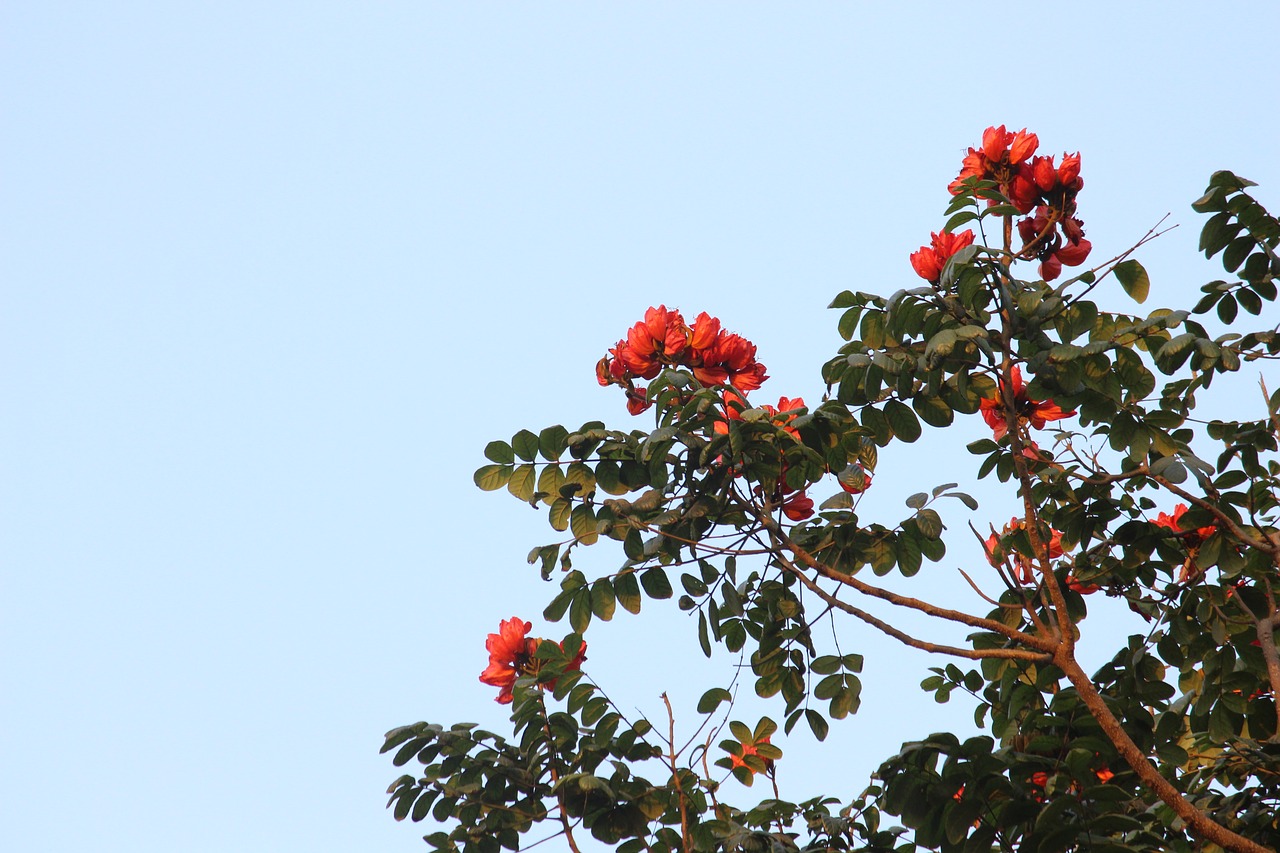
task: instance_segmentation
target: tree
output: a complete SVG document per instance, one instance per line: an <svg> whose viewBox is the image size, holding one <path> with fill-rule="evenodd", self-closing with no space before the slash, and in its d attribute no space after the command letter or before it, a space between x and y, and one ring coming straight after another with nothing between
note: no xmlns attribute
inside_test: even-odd
<svg viewBox="0 0 1280 853"><path fill-rule="evenodd" d="M1255 421L1196 418L1196 393L1280 352L1275 328L1211 337L1197 318L1212 311L1227 325L1275 300L1280 224L1247 191L1252 182L1218 171L1194 209L1207 215L1200 247L1232 276L1206 285L1194 308L1130 315L1094 302L1099 284L1112 276L1138 304L1148 297L1149 278L1134 254L1155 232L1121 255L1085 270L1091 248L1077 210L1081 158L1037 156L1035 134L988 128L950 187L945 226L909 260L923 284L885 296L844 291L834 299L843 346L822 368L828 392L816 406L782 396L774 406L747 402L767 378L753 345L704 312L691 323L665 305L650 309L596 366L599 384L619 386L631 415L653 417L653 429L554 426L488 444L476 484L542 506L560 541L534 548L529 559L561 587L542 615L572 628L562 642L531 638L532 623L510 618L489 639L490 664L481 677L512 707L513 736L421 723L389 731L383 750L423 769L397 778L388 791L396 819L433 817L447 825L425 839L439 849L518 849L523 834L549 820L573 851L584 832L627 853L643 850L1266 850L1280 846L1280 611L1279 394L1262 387ZM724 777L773 779L778 724L727 720L732 694L722 686L707 690L698 706L710 735L681 746L673 730L626 718L580 670L589 626L671 596L679 572L681 609L698 612L699 644L708 656L714 642L746 656L759 696L776 697L785 734L804 722L819 739L858 707L862 658L820 638L818 624L860 621L909 646L953 659L924 682L944 700L956 689L973 695L990 735L966 739L940 733L902 746L856 801L765 799L754 805L731 805ZM859 521L858 502L871 485L880 448L950 426L958 415L981 414L993 436L970 444L972 477L997 479L1018 495L1023 511L999 530L987 521L965 558L979 613L884 589L875 579L894 573L909 578L945 554L943 511L978 510L975 500L951 483L911 496L908 516L893 528ZM1134 632L1103 668L1088 674L1075 656L1090 601L1104 596L1122 599L1133 613ZM905 609L971 630L965 645L935 643L897 628L892 614ZM616 572L591 579L572 565L577 548L620 545L624 561Z"/></svg>

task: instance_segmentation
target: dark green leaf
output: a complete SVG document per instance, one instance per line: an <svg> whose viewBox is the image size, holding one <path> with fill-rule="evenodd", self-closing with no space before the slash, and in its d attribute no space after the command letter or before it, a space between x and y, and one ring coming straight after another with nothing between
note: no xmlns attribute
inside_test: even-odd
<svg viewBox="0 0 1280 853"><path fill-rule="evenodd" d="M640 581L644 590L652 599L667 599L672 596L673 590L665 571L661 568L655 567L644 571L641 575Z"/></svg>

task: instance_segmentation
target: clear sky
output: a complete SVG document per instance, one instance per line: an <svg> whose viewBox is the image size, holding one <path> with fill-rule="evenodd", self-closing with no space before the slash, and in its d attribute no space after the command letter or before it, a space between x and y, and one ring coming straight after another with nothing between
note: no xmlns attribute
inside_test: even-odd
<svg viewBox="0 0 1280 853"><path fill-rule="evenodd" d="M431 824L396 825L382 807L395 769L377 753L385 729L421 719L504 727L505 714L479 682L484 635L512 614L535 620L553 592L523 560L530 547L555 538L537 514L503 494L481 494L470 481L486 441L555 423L633 425L618 395L595 385L592 365L652 303L710 312L756 343L773 377L760 394L820 398L819 366L840 344L828 301L843 287L889 293L914 281L906 256L941 226L946 186L987 124L1031 128L1049 153L1083 151L1081 213L1100 260L1124 250L1167 213L1182 226L1143 251L1155 305L1184 304L1221 269L1194 255L1199 223L1189 207L1214 169L1227 168L1261 183L1260 199L1280 211L1274 52L1280 9L1273 3L1080 3L1051 6L833 3L44 2L0 8L0 721L0 847L14 851L416 851ZM935 661L850 625L842 643L868 655L864 710L819 747L807 735L786 741L783 793L853 795L899 742L970 719L965 702L939 708L915 686ZM691 622L670 604L591 630L589 671L624 707L655 715L668 689L691 731L697 695L732 672L728 656L702 665ZM918 445L885 452L864 508L870 518L899 520L907 493L975 473L962 445L985 432L976 418ZM973 608L955 568L982 564L958 504L944 509L952 551L913 588ZM1008 518L1013 500L983 485L975 523ZM603 548L584 568L609 571L621 557ZM1132 307L1112 285L1104 303Z"/></svg>

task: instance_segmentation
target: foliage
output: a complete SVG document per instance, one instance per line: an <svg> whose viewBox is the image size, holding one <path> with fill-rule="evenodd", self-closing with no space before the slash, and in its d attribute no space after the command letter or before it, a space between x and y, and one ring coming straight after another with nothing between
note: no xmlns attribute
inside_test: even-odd
<svg viewBox="0 0 1280 853"><path fill-rule="evenodd" d="M489 444L475 483L543 508L557 541L533 548L528 560L560 585L542 615L571 629L561 643L527 637L531 624L509 619L491 639L487 679L512 706L512 739L466 726L411 725L387 733L396 766L422 765L389 788L395 818L443 822L426 840L439 850L513 850L544 821L576 851L575 831L630 853L642 850L1263 850L1280 845L1279 589L1280 395L1263 388L1256 421L1196 418L1197 393L1280 351L1275 328L1211 336L1199 318L1209 313L1232 325L1275 300L1280 223L1249 194L1250 181L1219 171L1193 208L1207 215L1200 248L1221 261L1229 279L1209 282L1194 308L1133 314L1098 304L1099 286L1110 276L1139 304L1149 297L1150 281L1133 249L1055 284L1066 268L1082 268L1092 248L1077 217L1081 156L1038 157L1036 135L989 127L953 182L945 227L909 259L922 284L886 296L846 291L834 298L841 347L821 368L828 392L816 406L783 396L774 406L746 401L768 378L753 345L704 312L689 325L676 310L652 307L596 367L600 384L621 387L633 416L651 412L652 429L550 426ZM818 739L859 707L863 658L819 638L816 625L861 621L907 645L956 660L933 669L922 685L942 702L958 690L973 696L989 736L930 735L887 759L858 799L786 802L777 786L778 738L804 723ZM716 643L746 656L758 695L776 699L780 720L730 721L732 693L712 686L698 703L703 726L682 745L668 704L668 730L627 718L579 668L589 628L671 597L697 616L699 645L708 656ZM994 478L1018 495L1024 511L1001 529L976 530L966 577L990 608L970 613L896 593L874 582L887 574L909 579L944 556L944 517L979 507L953 483L915 494L895 526L860 521L857 503L871 485L880 449L980 413L993 435L968 445L975 479ZM1134 633L1097 673L1085 673L1074 652L1092 599L1122 599L1134 613ZM966 646L949 646L913 636L884 615L903 609L971 629ZM572 565L579 549L608 543L622 552L618 571L590 578ZM731 805L727 774L746 785L767 778L774 795L753 805ZM1038 278L1016 277L1031 264Z"/></svg>

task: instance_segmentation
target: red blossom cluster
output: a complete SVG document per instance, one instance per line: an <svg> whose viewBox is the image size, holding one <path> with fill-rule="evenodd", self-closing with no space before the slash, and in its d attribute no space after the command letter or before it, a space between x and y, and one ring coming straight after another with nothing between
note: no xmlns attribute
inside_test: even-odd
<svg viewBox="0 0 1280 853"><path fill-rule="evenodd" d="M756 360L756 346L739 335L722 330L720 320L702 311L691 325L686 324L680 312L662 305L647 309L644 320L635 324L596 366L597 380L601 386L618 385L626 391L628 411L637 415L651 407L646 388L637 384L637 380L651 380L667 367L689 370L702 385L721 388L724 418L713 425L716 434L728 434L731 421L742 421L742 412L751 407L744 395L759 388L767 378L765 366ZM815 502L802 490L796 490L787 485L785 464L770 500L791 521L802 521L814 515ZM791 424L806 404L802 398L781 397L776 405L758 405L782 431L799 441L799 430ZM857 495L870 486L872 476L858 465L861 475L841 475L840 488ZM943 240L956 242L956 249L968 244L950 235L942 235ZM756 494L763 497L763 490L757 487Z"/></svg>
<svg viewBox="0 0 1280 853"><path fill-rule="evenodd" d="M931 233L931 245L921 246L918 251L910 255L910 263L919 276L932 283L937 283L948 260L959 251L973 243L976 236L971 229L956 234L945 232Z"/></svg>
<svg viewBox="0 0 1280 853"><path fill-rule="evenodd" d="M980 149L970 148L958 176L949 187L952 194L960 194L969 179L992 181L1015 208L1026 217L1017 224L1023 244L1017 255L1022 259L1039 261L1039 274L1046 281L1054 280L1065 266L1077 266L1086 261L1092 245L1084 236L1083 223L1076 216L1076 197L1083 185L1080 154L1063 154L1060 164L1049 156L1034 156L1039 144L1038 136L1023 129L1015 133L1002 126L986 128Z"/></svg>
<svg viewBox="0 0 1280 853"><path fill-rule="evenodd" d="M1199 571L1195 567L1195 559L1201 545L1217 530L1213 524L1192 530L1182 530L1181 519L1188 510L1187 504L1176 504L1172 515L1160 512L1153 525L1173 531L1183 543L1189 555L1179 571L1178 582L1185 583L1195 578Z"/></svg>
<svg viewBox="0 0 1280 853"><path fill-rule="evenodd" d="M541 640L527 637L532 628L531 623L513 617L500 623L499 632L489 634L486 641L486 649L489 653L489 664L479 677L480 682L500 688L495 701L501 704L510 704L513 700L512 689L517 678L523 675L537 675L539 662L533 657ZM574 657L565 667L565 672L578 670L585 659L586 644L583 643Z"/></svg>
<svg viewBox="0 0 1280 853"><path fill-rule="evenodd" d="M1019 367L1015 365L1011 370L1012 390L1019 423L1038 429L1044 427L1047 422L1059 420L1076 414L1075 410L1066 413L1052 400L1033 400L1027 395ZM983 399L980 403L980 411L984 420L993 431L993 436L996 441L1000 440L1008 433L1008 425L1003 407L1004 386L1003 379L996 397Z"/></svg>
<svg viewBox="0 0 1280 853"><path fill-rule="evenodd" d="M646 397L646 388L635 384L637 379L652 380L666 367L689 369L698 381L708 386L728 385L742 392L758 389L767 378L766 368L756 360L756 346L741 336L722 330L720 320L702 311L691 326L686 324L680 312L661 305L647 310L643 321L637 322L609 353L597 363L597 381L603 386L615 384L626 389L629 412L639 414L651 406Z"/></svg>

